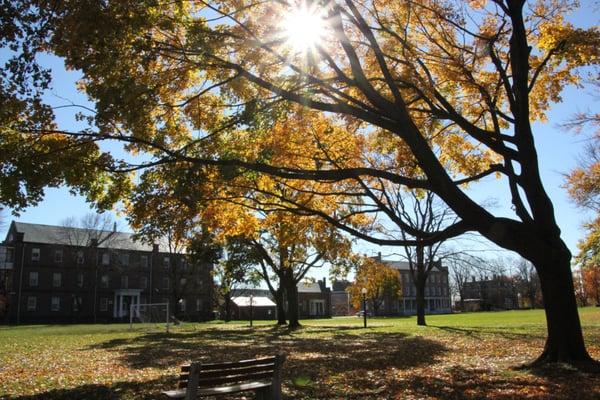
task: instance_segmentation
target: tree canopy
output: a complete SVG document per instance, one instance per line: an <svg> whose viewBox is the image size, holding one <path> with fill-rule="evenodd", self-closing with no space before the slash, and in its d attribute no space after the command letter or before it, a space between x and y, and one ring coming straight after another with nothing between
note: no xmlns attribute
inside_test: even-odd
<svg viewBox="0 0 600 400"><path fill-rule="evenodd" d="M569 265L571 255L560 236L552 204L541 181L532 123L544 120L552 104L559 101L563 86L580 82L580 67L598 64L599 29L582 29L566 21L565 15L576 6L576 2L540 0L440 1L273 1L229 0L164 2L132 1L35 1L24 6L6 5L8 24L4 43L24 55L23 65L36 66L31 54L44 49L64 58L67 67L82 71L81 87L95 103L91 130L63 133L53 127L48 116L44 125L10 125L16 120L36 121L42 110L31 115L15 112L2 122L3 131L14 132L18 149L53 137L90 144L94 168L109 172L73 182L104 204L126 189L126 172L168 164L216 169L227 176L241 170L266 173L292 186L301 180L324 183L329 187L299 188L312 196L326 198L342 194L354 196L356 205L348 204L347 214L310 209L288 200L284 208L316 215L362 238L373 239L346 222L349 216L364 215L365 198L392 220L398 215L386 212L384 184L433 192L457 214L457 222L443 231L427 235L430 244L450 234L474 231L533 262L540 276L548 323L548 340L540 361L589 361L583 342ZM492 174L501 177L514 209L513 217L498 216L469 196L464 187ZM120 162L98 152L97 141L123 140L130 151L150 154L150 161ZM40 102L38 97L11 90L5 98L22 101L29 108ZM311 34L298 41L298 20L303 19ZM30 74L38 87L43 89L47 77ZM281 144L294 151L281 158L276 157ZM262 191L281 199L276 185ZM28 28L20 36L8 28L22 25ZM393 245L414 244L413 240L395 240ZM2 166L17 165L5 156ZM313 132L300 122L309 119Z"/></svg>

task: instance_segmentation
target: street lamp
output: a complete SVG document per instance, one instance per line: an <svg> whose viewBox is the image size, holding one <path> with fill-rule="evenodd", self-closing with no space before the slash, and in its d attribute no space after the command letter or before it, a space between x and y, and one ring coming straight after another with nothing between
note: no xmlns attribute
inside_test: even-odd
<svg viewBox="0 0 600 400"><path fill-rule="evenodd" d="M367 317L366 300L367 290L366 288L362 288L361 293L362 293L363 309L363 314L364 328L367 328Z"/></svg>
<svg viewBox="0 0 600 400"><path fill-rule="evenodd" d="M253 325L253 296L251 293L250 298L250 327L254 326Z"/></svg>

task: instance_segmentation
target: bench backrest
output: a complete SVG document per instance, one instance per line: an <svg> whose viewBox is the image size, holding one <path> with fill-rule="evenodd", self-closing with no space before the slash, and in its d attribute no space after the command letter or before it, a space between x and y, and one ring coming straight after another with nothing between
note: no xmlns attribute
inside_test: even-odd
<svg viewBox="0 0 600 400"><path fill-rule="evenodd" d="M281 366L285 359L284 355L274 356L234 362L212 363L203 364L198 362L182 366L181 373L179 377L178 388L182 389L190 386L193 392L197 392L195 388L202 388L229 385L252 381L270 381L275 385L279 385L281 378Z"/></svg>

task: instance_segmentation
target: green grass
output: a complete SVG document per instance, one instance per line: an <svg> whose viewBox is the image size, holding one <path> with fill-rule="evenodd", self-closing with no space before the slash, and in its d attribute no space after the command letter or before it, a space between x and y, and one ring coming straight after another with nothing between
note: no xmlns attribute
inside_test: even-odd
<svg viewBox="0 0 600 400"><path fill-rule="evenodd" d="M159 325L136 325L132 331L127 324L97 325L38 325L0 328L0 398L19 399L153 399L174 386L179 365L193 359L204 361L233 360L281 352L287 355L284 373L284 393L287 398L358 398L362 399L427 398L451 399L508 398L600 398L600 377L564 368L552 368L531 371L512 368L532 359L542 351L545 335L545 319L543 310L528 310L427 316L428 327L417 327L415 318L369 318L369 328L363 330L361 318L351 317L302 321L303 328L293 332L275 327L271 321L256 321L252 329L247 321L190 323L175 327L168 333ZM579 310L590 354L600 359L600 308L590 307Z"/></svg>

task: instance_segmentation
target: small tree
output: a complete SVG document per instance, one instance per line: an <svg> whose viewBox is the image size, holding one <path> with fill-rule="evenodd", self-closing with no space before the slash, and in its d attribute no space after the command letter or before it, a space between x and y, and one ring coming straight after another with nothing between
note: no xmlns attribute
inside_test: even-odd
<svg viewBox="0 0 600 400"><path fill-rule="evenodd" d="M79 267L80 263L75 260L80 256L79 248L85 248L87 253L88 263L90 259L94 272L93 321L97 322L97 309L99 262L99 256L98 247L103 246L110 249L115 243L116 239L116 222L114 222L109 214L99 213L88 213L80 218L68 217L61 222L61 226L54 239L56 242L68 247L71 250L78 248L77 252L71 251L69 253L73 258L73 264ZM81 298L76 296L72 299L77 305L77 310L82 310Z"/></svg>
<svg viewBox="0 0 600 400"><path fill-rule="evenodd" d="M575 289L575 295L577 299L580 306L588 306L588 298L586 290L583 279L583 275L581 269L575 269L573 272L573 277Z"/></svg>
<svg viewBox="0 0 600 400"><path fill-rule="evenodd" d="M478 272L482 263L481 259L465 253L456 253L451 257L447 257L445 260L449 268L450 287L453 297L458 297L460 304L460 309L464 311L465 290L467 282Z"/></svg>
<svg viewBox="0 0 600 400"><path fill-rule="evenodd" d="M249 285L253 286L259 283L260 278L257 274L253 273L257 261L254 254L248 250L244 238L232 237L226 240L223 257L219 262L217 262L213 271L213 276L215 281L214 302L219 309L222 317L225 321L230 321L231 317L232 293Z"/></svg>
<svg viewBox="0 0 600 400"><path fill-rule="evenodd" d="M366 298L373 306L374 315L378 315L380 308L386 300L391 301L398 299L402 293L402 288L399 271L371 258L364 257L360 261L356 273L355 281L347 290L350 295L352 304L356 308L360 308L363 298L362 291L363 287L367 289Z"/></svg>
<svg viewBox="0 0 600 400"><path fill-rule="evenodd" d="M542 306L541 290L539 278L533 265L526 260L522 259L518 261L516 268L516 272L514 276L515 283L518 291L521 295L523 300L527 301L529 307L534 308Z"/></svg>
<svg viewBox="0 0 600 400"><path fill-rule="evenodd" d="M596 305L600 305L600 266L594 265L589 265L582 268L582 277L586 295L595 301Z"/></svg>

